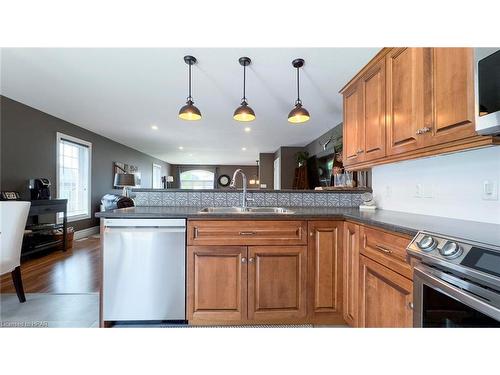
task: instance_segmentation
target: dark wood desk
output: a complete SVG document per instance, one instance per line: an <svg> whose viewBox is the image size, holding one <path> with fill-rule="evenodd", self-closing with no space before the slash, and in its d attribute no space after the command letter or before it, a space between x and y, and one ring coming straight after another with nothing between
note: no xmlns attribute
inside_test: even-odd
<svg viewBox="0 0 500 375"><path fill-rule="evenodd" d="M63 251L66 251L67 243L67 199L51 199L47 200L32 200L28 217L33 217L33 225L38 225L38 216L41 215L63 213L63 219L62 224L57 224L56 227L63 229L63 236L62 241ZM22 252L23 256L32 254L36 252L59 246L61 245L61 240L57 241L52 241L38 245L34 247Z"/></svg>

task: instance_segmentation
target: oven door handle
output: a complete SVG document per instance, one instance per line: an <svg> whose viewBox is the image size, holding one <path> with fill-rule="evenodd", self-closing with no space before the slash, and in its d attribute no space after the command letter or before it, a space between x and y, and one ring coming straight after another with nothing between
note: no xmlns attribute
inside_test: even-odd
<svg viewBox="0 0 500 375"><path fill-rule="evenodd" d="M480 287L441 271L419 264L414 267L414 278L419 279L425 284L474 309L499 321L500 321L500 309L497 307L500 300L500 295L492 291ZM455 283L464 287L462 288L442 279L446 278ZM421 309L422 301L415 301ZM472 292L464 289L468 287ZM415 288L419 284L415 282Z"/></svg>

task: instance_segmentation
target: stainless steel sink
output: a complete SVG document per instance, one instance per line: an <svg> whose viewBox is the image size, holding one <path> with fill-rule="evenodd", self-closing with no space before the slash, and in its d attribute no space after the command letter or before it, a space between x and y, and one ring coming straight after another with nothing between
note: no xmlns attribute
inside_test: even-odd
<svg viewBox="0 0 500 375"><path fill-rule="evenodd" d="M280 207L248 207L247 210L252 213L266 213L285 214L292 214L295 212L286 208Z"/></svg>
<svg viewBox="0 0 500 375"><path fill-rule="evenodd" d="M280 207L248 207L244 209L241 207L207 207L200 210L199 213L203 213L226 214L224 213L233 214L292 214L295 212L286 208Z"/></svg>
<svg viewBox="0 0 500 375"><path fill-rule="evenodd" d="M240 207L207 207L202 209L198 212L203 213L244 213L245 211Z"/></svg>

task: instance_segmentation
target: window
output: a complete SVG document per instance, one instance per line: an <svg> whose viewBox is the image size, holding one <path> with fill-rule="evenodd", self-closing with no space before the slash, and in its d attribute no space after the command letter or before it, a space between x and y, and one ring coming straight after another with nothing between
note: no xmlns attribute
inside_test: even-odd
<svg viewBox="0 0 500 375"><path fill-rule="evenodd" d="M188 170L180 173L180 189L214 189L214 181L215 173L205 170Z"/></svg>
<svg viewBox="0 0 500 375"><path fill-rule="evenodd" d="M67 210L68 220L73 221L90 218L91 196L90 185L91 187L91 143L57 132L57 197L61 199L68 199Z"/></svg>
<svg viewBox="0 0 500 375"><path fill-rule="evenodd" d="M162 169L161 165L153 164L152 177L152 188L155 189L161 189L162 187L161 177Z"/></svg>

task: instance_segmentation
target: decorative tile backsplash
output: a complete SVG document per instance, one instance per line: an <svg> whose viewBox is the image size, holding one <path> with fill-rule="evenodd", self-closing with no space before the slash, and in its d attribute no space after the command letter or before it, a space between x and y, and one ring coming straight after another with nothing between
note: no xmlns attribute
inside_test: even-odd
<svg viewBox="0 0 500 375"><path fill-rule="evenodd" d="M357 207L362 203L361 196L362 192L309 192L271 191L257 192L248 192L248 198L253 199L248 202L248 206L266 206L271 207L275 206L294 207ZM211 192L207 191L198 192L172 191L134 191L135 196L134 199L136 206L194 206L201 207L224 206L240 206L242 199L242 193L233 191L224 192L218 191Z"/></svg>

